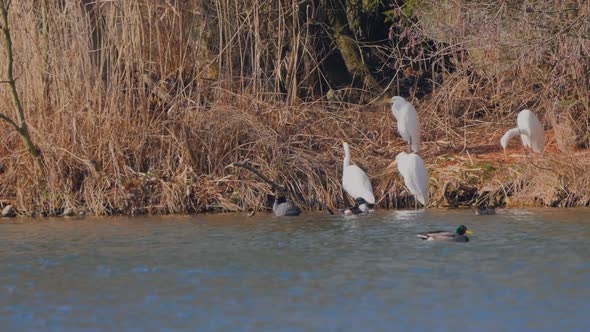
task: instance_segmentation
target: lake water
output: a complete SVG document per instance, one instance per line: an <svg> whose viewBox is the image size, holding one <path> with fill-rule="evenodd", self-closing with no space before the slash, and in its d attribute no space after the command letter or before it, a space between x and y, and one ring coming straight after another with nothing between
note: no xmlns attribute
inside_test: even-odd
<svg viewBox="0 0 590 332"><path fill-rule="evenodd" d="M379 211L367 216L333 216L310 214L294 218L278 218L260 213L251 218L238 214L123 218L20 219L0 220L0 330L5 331L115 331L449 331L590 331L590 210L501 210L493 216L476 216L470 211L458 210L448 211L432 209L427 211ZM415 233L436 229L453 229L464 223L474 232L469 243L435 243L418 239Z"/></svg>

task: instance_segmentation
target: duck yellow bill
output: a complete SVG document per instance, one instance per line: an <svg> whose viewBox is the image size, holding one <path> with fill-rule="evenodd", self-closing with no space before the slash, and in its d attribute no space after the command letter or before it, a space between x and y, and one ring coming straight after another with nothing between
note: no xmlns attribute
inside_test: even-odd
<svg viewBox="0 0 590 332"><path fill-rule="evenodd" d="M466 230L466 234L470 235L474 233L470 230Z"/></svg>

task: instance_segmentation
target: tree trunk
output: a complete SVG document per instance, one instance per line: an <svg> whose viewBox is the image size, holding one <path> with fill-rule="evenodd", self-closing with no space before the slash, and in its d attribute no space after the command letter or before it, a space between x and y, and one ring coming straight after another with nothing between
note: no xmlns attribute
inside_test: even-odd
<svg viewBox="0 0 590 332"><path fill-rule="evenodd" d="M50 83L51 83L49 75L50 70L49 65L49 24L48 20L49 12L48 0L42 0L42 38L43 44L42 55L43 59L44 71L42 75L43 91L44 89L45 107L47 111L51 106L51 99Z"/></svg>
<svg viewBox="0 0 590 332"><path fill-rule="evenodd" d="M108 84L108 58L105 58L105 53L108 55L104 48L104 23L100 13L100 9L95 0L81 0L80 5L88 20L90 32L91 58L98 71L102 77L103 83Z"/></svg>
<svg viewBox="0 0 590 332"><path fill-rule="evenodd" d="M327 0L328 4L328 8L327 15L329 23L333 31L332 36L341 55L345 63L346 68L353 78L357 78L362 80L365 86L373 90L380 90L381 88L364 63L362 55L353 34L350 30L345 5L342 0ZM353 21L358 23L358 18Z"/></svg>

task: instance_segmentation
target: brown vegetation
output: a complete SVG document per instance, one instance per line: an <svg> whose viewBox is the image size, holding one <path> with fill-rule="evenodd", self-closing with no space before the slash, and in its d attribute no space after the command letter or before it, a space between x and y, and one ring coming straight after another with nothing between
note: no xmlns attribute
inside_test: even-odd
<svg viewBox="0 0 590 332"><path fill-rule="evenodd" d="M562 206L588 205L590 201L590 90L590 9L587 1L444 1L342 1L172 0L69 1L13 0L9 11L15 64L14 74L31 135L43 155L44 167L41 171L12 127L0 121L0 200L13 203L21 214L58 213L71 206L92 214L131 213L173 213L201 211L263 209L272 188L245 171L226 167L232 163L247 160L272 180L286 185L301 207L318 208L318 201L333 207L345 204L340 183L343 139L351 144L353 161L368 169L380 207L413 206L394 168L388 167L404 145L395 132L395 123L388 108L377 102L385 96L400 94L414 103L422 120L423 155L431 175L431 193L438 201L447 182L456 204L469 204L482 192L494 192L502 204L508 194L508 204ZM543 156L525 155L515 139L509 157L504 158L498 142L503 132L514 125L517 112L528 107L538 114L547 131L549 147ZM13 114L9 91L0 85L0 114ZM6 58L0 58L0 68L5 68Z"/></svg>

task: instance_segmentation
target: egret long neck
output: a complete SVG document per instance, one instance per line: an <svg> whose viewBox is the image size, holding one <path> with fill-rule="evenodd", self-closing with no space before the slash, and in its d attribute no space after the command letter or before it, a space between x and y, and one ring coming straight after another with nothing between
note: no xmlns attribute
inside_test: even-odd
<svg viewBox="0 0 590 332"><path fill-rule="evenodd" d="M501 142L502 147L505 149L507 147L509 140L515 136L519 135L521 133L518 127L508 130L502 137L500 142Z"/></svg>
<svg viewBox="0 0 590 332"><path fill-rule="evenodd" d="M349 147L348 145L344 145L344 153L343 166L346 167L350 165L350 154Z"/></svg>

